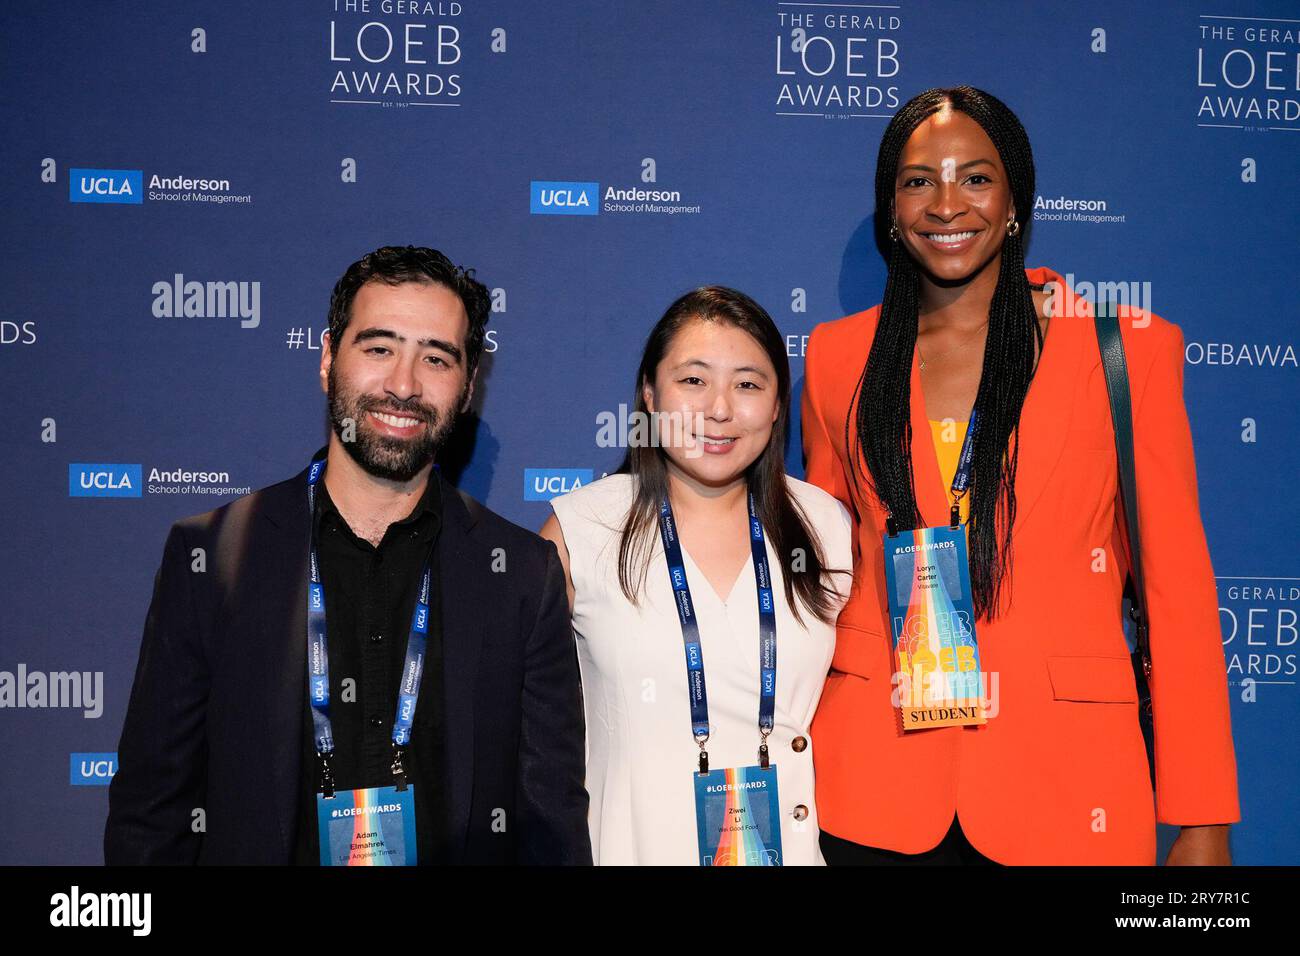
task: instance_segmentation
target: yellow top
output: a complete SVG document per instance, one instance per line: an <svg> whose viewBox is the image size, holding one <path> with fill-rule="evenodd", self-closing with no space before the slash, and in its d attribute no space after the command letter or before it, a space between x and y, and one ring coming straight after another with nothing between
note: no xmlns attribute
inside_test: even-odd
<svg viewBox="0 0 1300 956"><path fill-rule="evenodd" d="M946 498L950 508L951 504L951 486L957 468L968 422L940 421L930 420L931 430ZM960 506L961 519L964 524L968 520L970 496L969 491L961 497Z"/></svg>

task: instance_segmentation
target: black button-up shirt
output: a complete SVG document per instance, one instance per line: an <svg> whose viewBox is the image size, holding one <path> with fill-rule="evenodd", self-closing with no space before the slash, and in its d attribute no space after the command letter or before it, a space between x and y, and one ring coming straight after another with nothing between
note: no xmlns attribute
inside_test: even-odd
<svg viewBox="0 0 1300 956"><path fill-rule="evenodd" d="M441 525L441 496L438 473L432 470L425 492L410 516L389 526L378 548L355 535L330 498L324 480L317 483L316 512L313 516L325 601L331 694L329 711L336 748L332 762L336 791L393 785L391 737L409 633L424 561L431 553ZM408 783L414 787L417 849L420 864L443 862L444 840L442 636L437 594L438 574L435 560L432 573L427 651L411 737L404 760ZM312 716L303 673L302 766L294 862L303 866L320 864L316 798L320 785Z"/></svg>

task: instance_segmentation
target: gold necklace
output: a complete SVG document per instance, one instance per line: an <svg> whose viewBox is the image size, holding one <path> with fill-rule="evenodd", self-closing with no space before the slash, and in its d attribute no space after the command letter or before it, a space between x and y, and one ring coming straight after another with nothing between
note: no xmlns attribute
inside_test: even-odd
<svg viewBox="0 0 1300 956"><path fill-rule="evenodd" d="M937 356L931 358L928 362L920 348L918 340L917 349L920 359L919 370L924 371L929 364L969 345L973 339L987 324L987 320L969 334L968 339L957 346L946 351Z"/></svg>

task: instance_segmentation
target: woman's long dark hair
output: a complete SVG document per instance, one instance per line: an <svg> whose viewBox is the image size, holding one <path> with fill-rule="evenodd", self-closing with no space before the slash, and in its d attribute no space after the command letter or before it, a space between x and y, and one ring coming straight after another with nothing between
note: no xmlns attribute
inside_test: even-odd
<svg viewBox="0 0 1300 956"><path fill-rule="evenodd" d="M856 415L846 420L846 448L850 423L854 423L874 492L902 530L919 526L911 453L910 372L918 333L919 269L901 241L890 238L899 158L908 139L922 121L946 106L972 117L990 137L1005 168L1021 228L1017 235L1004 235L998 278L991 302L981 378L974 406L978 419L973 451L968 558L976 619L997 617L1011 571L1011 533L1016 511L1014 486L1019 439L1009 447L1034 372L1036 349L1041 349L1042 334L1025 271L1024 247L1035 187L1033 158L1027 134L1012 110L992 95L967 86L946 89L930 89L914 97L897 112L884 131L876 167L876 226L888 255L888 274L877 329L857 391ZM856 483L857 466L850 470Z"/></svg>
<svg viewBox="0 0 1300 956"><path fill-rule="evenodd" d="M730 324L749 334L761 345L775 369L778 381L778 413L768 445L745 472L759 517L782 566L786 599L796 619L802 623L799 603L827 624L833 620L833 590L824 583L825 560L818 536L787 487L784 460L790 401L790 370L783 339L768 313L750 297L727 287L707 286L689 292L674 301L650 333L637 374L635 404L636 420L649 415L642 386L654 383L658 366L680 329L694 320ZM618 472L632 475L636 494L622 525L619 558L619 581L625 596L636 605L643 589L658 530L658 515L661 502L668 491L668 476L664 453L652 444L640 443L630 447Z"/></svg>

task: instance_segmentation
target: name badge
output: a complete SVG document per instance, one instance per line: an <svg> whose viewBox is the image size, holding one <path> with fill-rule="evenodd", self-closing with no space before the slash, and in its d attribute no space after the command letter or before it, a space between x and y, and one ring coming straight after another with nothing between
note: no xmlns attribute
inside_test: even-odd
<svg viewBox="0 0 1300 956"><path fill-rule="evenodd" d="M765 769L758 766L718 769L705 774L693 773L697 820L698 843L701 866L783 866L776 765L772 765Z"/></svg>
<svg viewBox="0 0 1300 956"><path fill-rule="evenodd" d="M948 726L972 726L986 723L979 656L973 616L965 531L961 528L930 527L884 536L885 568L902 729L909 731Z"/></svg>
<svg viewBox="0 0 1300 956"><path fill-rule="evenodd" d="M318 824L321 866L414 866L417 862L414 808L414 786L409 784L403 792L393 786L337 791L331 799L317 793Z"/></svg>

